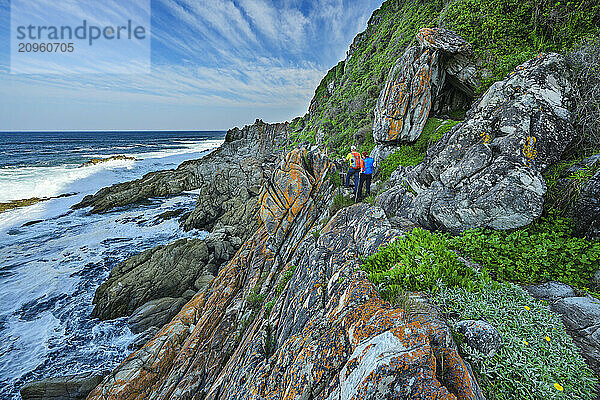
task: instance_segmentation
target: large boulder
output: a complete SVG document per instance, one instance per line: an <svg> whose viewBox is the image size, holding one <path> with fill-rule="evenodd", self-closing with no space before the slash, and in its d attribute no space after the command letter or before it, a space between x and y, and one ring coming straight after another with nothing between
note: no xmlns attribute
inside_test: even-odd
<svg viewBox="0 0 600 400"><path fill-rule="evenodd" d="M442 139L428 150L423 162L406 173L401 183L379 197L377 201L387 212L407 217L427 228L445 230L457 233L470 228L487 227L498 229L513 229L529 224L542 213L546 187L542 174L549 166L559 160L565 149L576 137L568 108L572 91L570 70L564 58L557 54L544 54L520 66L505 79L492 85L467 114L467 119L447 133ZM392 205L402 203L402 209ZM394 202L389 201L389 196L394 196Z"/></svg>
<svg viewBox="0 0 600 400"><path fill-rule="evenodd" d="M107 281L102 284L96 291L93 302L95 307L91 316L106 320L130 315L139 307L150 301L166 297L179 298L188 290L200 290L195 285L199 278L209 275L216 275L220 266L231 259L241 244L241 240L232 235L232 228L224 228L209 235L205 240L199 239L182 239L166 246L160 246L150 249L130 258L113 268Z"/></svg>
<svg viewBox="0 0 600 400"><path fill-rule="evenodd" d="M23 400L83 400L101 382L108 372L100 373L94 373L90 372L81 374L50 378L32 382L26 384L21 388L20 393Z"/></svg>
<svg viewBox="0 0 600 400"><path fill-rule="evenodd" d="M342 210L324 226L318 224L327 214L334 190L328 179L332 166L323 155L306 149L298 149L288 155L269 179L261 195L261 226L204 291L196 295L169 324L141 349L131 355L91 393L89 399L126 399L143 391L148 397L165 399L186 398L225 399L275 398L301 399L367 399L403 397L409 399L435 398L444 399L483 399L469 368L459 357L448 326L433 313L410 314L382 300L364 272L355 272L359 260L403 233L392 228L383 210L363 204Z"/></svg>
<svg viewBox="0 0 600 400"><path fill-rule="evenodd" d="M470 61L471 47L467 42L453 32L440 28L434 29L421 29L417 36L418 46L408 48L391 70L384 88L381 93L375 111L373 133L376 143L385 144L415 141L421 134L434 104L438 111L449 111L445 105L452 104L459 108L469 102L462 99L472 97L475 84L475 68Z"/></svg>

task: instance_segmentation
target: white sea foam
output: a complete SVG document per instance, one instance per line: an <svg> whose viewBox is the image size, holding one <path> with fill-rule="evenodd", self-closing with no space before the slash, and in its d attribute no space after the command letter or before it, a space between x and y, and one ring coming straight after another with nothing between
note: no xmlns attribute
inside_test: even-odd
<svg viewBox="0 0 600 400"><path fill-rule="evenodd" d="M172 168L177 163L191 158L200 157L202 152L218 147L223 140L207 140L201 141L186 142L186 148L167 148L151 152L129 155L134 157L139 161L127 160L113 160L81 168L75 164L51 167L0 168L0 202L38 197L51 197L70 192L89 192L110 184L129 179L134 179L138 174L140 178L144 173L162 168L159 164L164 164L166 168ZM97 183L87 182L81 185L75 183L91 177L97 177ZM87 158L108 158L112 155L88 154ZM159 161L159 163L149 163L148 160ZM158 159L164 159L161 163ZM119 179L122 175L125 179ZM127 170L133 172L128 174Z"/></svg>

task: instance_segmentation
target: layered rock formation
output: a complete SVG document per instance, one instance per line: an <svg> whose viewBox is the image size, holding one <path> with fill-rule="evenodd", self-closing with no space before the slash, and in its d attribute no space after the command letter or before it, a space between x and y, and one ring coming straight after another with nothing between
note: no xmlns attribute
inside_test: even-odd
<svg viewBox="0 0 600 400"><path fill-rule="evenodd" d="M406 170L402 177L397 177L398 184L378 197L377 201L389 214L406 217L428 228L459 232L476 227L488 227L496 229L510 229L525 226L541 215L546 187L542 174L551 164L557 162L566 148L576 136L568 109L571 94L570 71L563 57L557 54L546 54L522 64L504 80L493 85L468 112L466 120L451 130L436 144L429 149L423 162L414 168Z"/></svg>
<svg viewBox="0 0 600 400"><path fill-rule="evenodd" d="M479 399L483 398L467 366L458 355L448 328L434 313L412 315L381 300L376 290L363 273L354 271L361 257L376 251L378 247L403 233L392 228L381 209L360 205L342 210L319 231L319 222L327 215L332 189L328 179L332 164L321 154L305 148L291 152L270 177L260 196L260 227L205 290L197 294L172 321L141 349L130 356L90 394L89 399L196 398L264 398L363 399L397 397L408 398Z"/></svg>
<svg viewBox="0 0 600 400"><path fill-rule="evenodd" d="M473 90L476 84L474 66L469 60L472 51L470 45L456 34L441 28L434 29L421 29L417 36L418 46L408 48L392 69L376 106L373 133L376 143L384 146L404 142L413 142L420 136L434 105L434 111L445 112L468 106L473 95ZM382 151L380 146L378 152Z"/></svg>
<svg viewBox="0 0 600 400"><path fill-rule="evenodd" d="M225 188L224 179L232 177L232 181L247 182L242 186L252 193L252 188L259 187L263 164L282 152L287 139L288 124L267 124L259 120L253 124L242 129L236 128L228 131L224 143L218 149L201 159L184 162L175 170L153 172L136 181L121 183L101 190L94 195L85 197L75 208L92 207L92 213L104 212L113 208L136 203L152 197L160 197L178 194L184 191L207 187L213 184L221 189ZM227 186L229 200L238 196L236 187ZM221 210L213 210L209 219L212 223L225 211ZM197 215L185 226L191 227L196 226ZM246 191L239 196L245 197ZM208 195L215 195L212 190Z"/></svg>
<svg viewBox="0 0 600 400"><path fill-rule="evenodd" d="M233 227L212 232L205 240L197 239L182 239L166 246L155 247L130 258L112 269L109 278L97 289L94 299L95 307L91 316L103 319L112 319L130 315L138 308L150 301L165 298L180 298L188 290L201 291L217 273L220 266L231 259L241 244L241 239L232 235Z"/></svg>
<svg viewBox="0 0 600 400"><path fill-rule="evenodd" d="M103 378L108 372L102 373L85 373L56 378L50 378L26 384L22 388L20 393L23 400L83 400L96 386L102 382Z"/></svg>

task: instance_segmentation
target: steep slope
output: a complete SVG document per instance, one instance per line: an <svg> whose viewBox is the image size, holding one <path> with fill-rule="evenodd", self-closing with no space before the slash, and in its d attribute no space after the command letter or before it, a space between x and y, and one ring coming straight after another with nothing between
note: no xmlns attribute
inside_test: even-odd
<svg viewBox="0 0 600 400"><path fill-rule="evenodd" d="M369 21L367 29L356 37L348 52L347 58L331 69L318 86L307 114L291 122L292 136L299 142L308 141L326 144L329 149L337 154L344 154L355 139L366 149L371 149L374 145L371 129L373 125L373 111L389 72L396 61L414 39L420 29L438 26L453 30L472 45L479 84L477 92L482 94L493 82L501 79L517 66L543 52L555 51L562 52L569 50L586 38L600 33L600 5L596 2L581 0L566 2L523 0L464 0L456 1L434 0L387 0L373 15Z"/></svg>

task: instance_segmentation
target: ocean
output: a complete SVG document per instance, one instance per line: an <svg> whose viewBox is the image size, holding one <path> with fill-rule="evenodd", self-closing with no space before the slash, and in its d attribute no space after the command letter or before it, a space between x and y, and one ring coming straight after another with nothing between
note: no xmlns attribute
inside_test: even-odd
<svg viewBox="0 0 600 400"><path fill-rule="evenodd" d="M136 179L151 171L176 168L183 161L200 158L223 143L225 132L60 132L56 133L0 133L0 203L36 197L54 197L66 194L71 195L0 213L0 399L20 399L19 389L27 381L82 372L109 370L117 366L130 352L129 347L136 337L127 327L126 318L103 322L89 318L95 289L106 279L113 266L141 251L185 237L203 237L205 232L182 232L177 219L161 220L158 215L170 210L193 209L197 196L195 191L117 209L104 214L89 214L89 210L71 210L83 197L111 184ZM134 158L83 166L88 160L123 155Z"/></svg>

